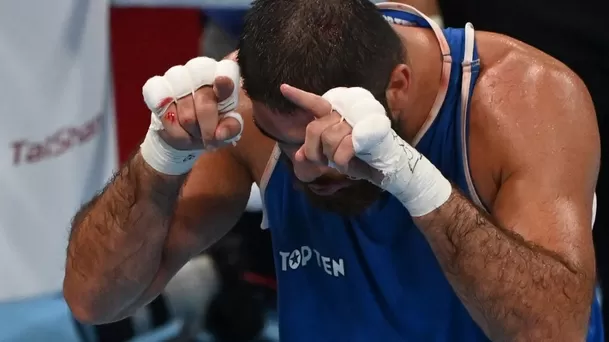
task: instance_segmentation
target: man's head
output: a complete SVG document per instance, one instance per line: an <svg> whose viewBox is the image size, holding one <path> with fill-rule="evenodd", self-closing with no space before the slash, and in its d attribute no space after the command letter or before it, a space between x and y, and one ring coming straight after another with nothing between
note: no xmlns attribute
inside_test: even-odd
<svg viewBox="0 0 609 342"><path fill-rule="evenodd" d="M298 108L281 94L280 87L284 83L320 95L333 88L340 87L362 87L370 91L385 107L390 115L403 102L409 82L409 72L404 64L405 56L404 46L400 38L369 0L255 0L245 19L244 29L240 40L238 59L243 79L243 88L252 100L256 124L262 132L276 140L286 156L302 189L308 193L315 203L327 208L349 214L357 213L377 199L381 191L366 181L350 181L330 168L294 160L294 154L303 143L306 127L313 119L308 113Z"/></svg>

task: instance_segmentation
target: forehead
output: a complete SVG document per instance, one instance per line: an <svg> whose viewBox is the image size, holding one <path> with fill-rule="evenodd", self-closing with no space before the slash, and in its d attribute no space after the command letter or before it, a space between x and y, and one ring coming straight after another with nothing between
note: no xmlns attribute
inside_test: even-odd
<svg viewBox="0 0 609 342"><path fill-rule="evenodd" d="M283 113L271 110L267 106L260 102L252 101L253 117L257 127L266 135L280 142L300 144L304 141L306 126L313 120L313 116L309 113L303 110L298 110L291 113Z"/></svg>

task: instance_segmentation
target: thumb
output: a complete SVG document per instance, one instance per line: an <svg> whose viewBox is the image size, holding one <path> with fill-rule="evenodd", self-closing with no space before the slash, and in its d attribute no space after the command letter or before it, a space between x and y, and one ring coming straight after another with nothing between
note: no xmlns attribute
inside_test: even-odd
<svg viewBox="0 0 609 342"><path fill-rule="evenodd" d="M356 157L351 159L348 165L348 170L344 173L350 177L356 179L363 179L367 180L373 184L380 186L383 179L383 174L379 171L370 166L371 165Z"/></svg>
<svg viewBox="0 0 609 342"><path fill-rule="evenodd" d="M243 126L244 124L241 115L235 112L233 112L223 115L216 129L215 134L215 140L222 142L228 142L230 143L238 141L243 130Z"/></svg>

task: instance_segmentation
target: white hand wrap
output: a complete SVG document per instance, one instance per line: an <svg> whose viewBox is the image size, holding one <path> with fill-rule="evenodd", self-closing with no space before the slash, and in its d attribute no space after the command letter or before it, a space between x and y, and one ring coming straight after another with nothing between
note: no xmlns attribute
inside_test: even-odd
<svg viewBox="0 0 609 342"><path fill-rule="evenodd" d="M231 60L225 60L218 62L213 59L205 57L198 57L191 60L185 65L174 66L167 71L164 76L155 76L149 79L143 87L143 95L145 103L151 111L151 124L145 139L141 146L141 154L145 161L153 168L161 173L171 175L180 175L189 172L197 159L206 150L199 150L183 151L175 149L161 139L157 132L163 128L161 119L170 105L179 99L190 95L194 96L194 92L201 87L213 85L215 79L220 76L227 76L233 81L234 91L227 99L218 103L218 110L221 115L220 119L224 117L232 117L241 123L241 132L235 137L224 142L229 143L235 143L240 139L243 128L243 120L240 114L232 111L237 108L239 95L240 73L238 64Z"/></svg>
<svg viewBox="0 0 609 342"><path fill-rule="evenodd" d="M450 183L435 166L415 149L398 136L391 127L391 123L384 108L374 97L370 92L362 88L336 88L325 93L322 97L331 103L334 110L340 114L352 127L352 140L356 156L382 173L384 177L380 185L385 190L392 194L403 203L413 217L419 217L427 214L439 207L447 201L452 191L452 187Z"/></svg>

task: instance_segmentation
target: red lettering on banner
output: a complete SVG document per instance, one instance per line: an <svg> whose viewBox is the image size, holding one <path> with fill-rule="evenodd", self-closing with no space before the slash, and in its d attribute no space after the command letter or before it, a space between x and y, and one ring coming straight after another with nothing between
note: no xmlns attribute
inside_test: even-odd
<svg viewBox="0 0 609 342"><path fill-rule="evenodd" d="M23 163L34 163L42 161L46 159L58 157L73 148L91 141L101 130L103 122L103 115L100 115L79 126L67 127L63 127L41 141L33 141L26 139L20 139L11 143L11 147L13 151L13 165L17 166Z"/></svg>

